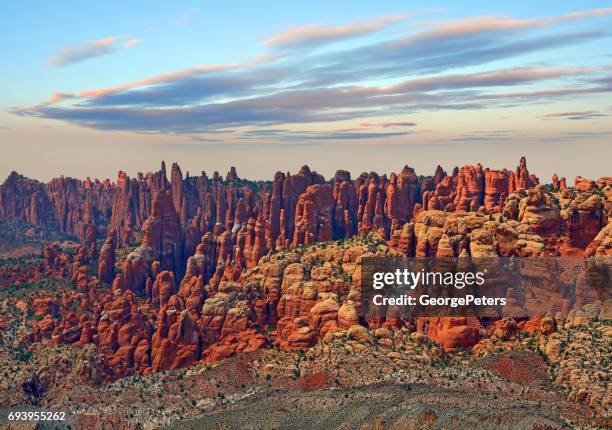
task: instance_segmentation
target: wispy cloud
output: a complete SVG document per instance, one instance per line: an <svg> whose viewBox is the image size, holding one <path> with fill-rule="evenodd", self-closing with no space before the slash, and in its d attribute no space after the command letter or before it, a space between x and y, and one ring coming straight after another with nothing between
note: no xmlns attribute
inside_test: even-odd
<svg viewBox="0 0 612 430"><path fill-rule="evenodd" d="M377 133L359 132L331 132L327 133L308 134L298 135L292 135L291 138L297 140L340 140L383 139L404 136L411 134L410 132L381 132Z"/></svg>
<svg viewBox="0 0 612 430"><path fill-rule="evenodd" d="M473 131L467 134L460 135L449 138L450 141L457 142L476 142L499 143L516 140L527 135L524 133L511 130L494 130L492 131Z"/></svg>
<svg viewBox="0 0 612 430"><path fill-rule="evenodd" d="M380 127L385 128L406 127L413 127L417 125L417 123L413 122L389 122L373 123L369 123L365 122L360 124L361 127Z"/></svg>
<svg viewBox="0 0 612 430"><path fill-rule="evenodd" d="M365 21L358 21L339 26L321 25L311 25L299 26L274 35L264 40L263 44L271 47L284 49L311 48L343 40L373 33L381 30L399 21L406 19L406 16L385 16L373 20Z"/></svg>
<svg viewBox="0 0 612 430"><path fill-rule="evenodd" d="M583 120L609 116L600 112L590 110L592 111L584 111L562 112L550 113L543 116L544 118L549 119L556 119L579 120Z"/></svg>
<svg viewBox="0 0 612 430"><path fill-rule="evenodd" d="M265 137L276 137L285 141L323 141L346 140L359 140L382 139L405 136L413 133L405 131L401 132L366 132L352 129L344 129L325 131L311 131L307 130L295 131L284 129L251 130L244 132L240 138L244 138L248 139L252 138L259 139Z"/></svg>
<svg viewBox="0 0 612 430"><path fill-rule="evenodd" d="M112 36L96 40L88 41L78 45L59 49L55 55L48 59L49 66L54 67L62 67L81 62L86 60L111 54L118 51L128 49L140 43L139 39L128 36Z"/></svg>
<svg viewBox="0 0 612 430"><path fill-rule="evenodd" d="M612 137L612 131L603 131L599 132L595 131L572 131L568 132L562 132L547 136L540 140L549 142L568 141L583 141L589 139L595 139L608 138Z"/></svg>
<svg viewBox="0 0 612 430"><path fill-rule="evenodd" d="M566 22L604 16L612 14L612 8L599 8L589 10L570 13L552 17L546 17L530 19L517 19L509 17L499 16L483 16L439 22L435 23L434 28L423 31L416 36L412 41L425 41L435 39L444 39L450 36L463 36L471 34L480 34L490 32L497 33L501 31L519 31L528 30L534 28L550 26Z"/></svg>
<svg viewBox="0 0 612 430"><path fill-rule="evenodd" d="M598 69L592 68L519 68L477 73L419 78L405 81L389 88L385 91L392 93L411 91L427 91L470 88L504 86L510 86L550 79L571 75L578 75L591 73Z"/></svg>
<svg viewBox="0 0 612 430"><path fill-rule="evenodd" d="M203 64L172 72L164 73L147 78L122 84L115 86L82 91L77 94L54 92L47 102L53 104L67 99L82 98L92 98L100 100L100 104L109 104L104 98L119 93L129 94L129 90L145 87L153 86L164 86L174 84L180 85L184 81L186 82L195 77L205 77L209 75L217 76L222 73L251 67L265 62L276 57L273 56L260 56L243 63L225 64Z"/></svg>
<svg viewBox="0 0 612 430"><path fill-rule="evenodd" d="M503 70L494 72L411 79L387 87L369 86L345 86L265 91L259 94L263 86L275 87L269 81L251 82L244 87L237 85L241 75L224 74L223 82L216 81L221 77L215 74L197 79L180 80L161 86L91 98L79 105L64 107L49 105L19 111L22 115L61 119L84 126L105 130L120 130L192 133L238 126L264 126L291 123L313 123L373 117L385 114L394 115L421 111L447 109L476 109L512 103L538 101L584 93L612 91L612 88L601 87L517 92L513 93L487 93L485 89L532 83L547 79L592 73L589 68ZM231 101L217 101L220 97L234 96ZM247 74L252 79L258 74Z"/></svg>

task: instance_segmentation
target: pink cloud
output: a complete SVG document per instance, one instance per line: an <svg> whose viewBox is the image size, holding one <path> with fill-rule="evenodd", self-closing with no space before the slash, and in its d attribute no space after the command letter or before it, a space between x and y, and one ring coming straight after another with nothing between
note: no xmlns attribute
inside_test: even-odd
<svg viewBox="0 0 612 430"><path fill-rule="evenodd" d="M169 82L179 79L199 74L229 71L230 70L239 68L240 64L234 64L230 65L200 65L174 72L165 73L140 80L130 82L112 87L83 91L78 93L78 97L98 97L115 93L138 87Z"/></svg>
<svg viewBox="0 0 612 430"><path fill-rule="evenodd" d="M569 21L603 16L612 14L612 8L600 8L583 11L570 13L554 17L549 17L529 19L519 19L496 16L486 16L437 22L435 28L419 32L415 36L393 43L408 44L413 44L421 41L426 40L481 33L489 31L510 30L519 30L525 28L542 27Z"/></svg>
<svg viewBox="0 0 612 430"><path fill-rule="evenodd" d="M128 36L112 36L96 40L88 41L78 45L59 49L55 55L48 59L48 64L52 67L62 67L113 53L122 50L131 48L141 42L139 39Z"/></svg>
<svg viewBox="0 0 612 430"><path fill-rule="evenodd" d="M286 31L279 33L264 40L263 44L268 46L284 48L311 46L317 46L328 43L377 32L394 23L406 19L406 16L386 16L368 21L358 21L339 26L317 25L308 25L296 27Z"/></svg>
<svg viewBox="0 0 612 430"><path fill-rule="evenodd" d="M56 92L49 98L49 103L56 103L64 100L68 98L94 98L112 94L140 87L171 82L184 78L201 74L225 72L249 67L255 65L275 60L278 56L269 54L254 57L248 62L229 64L209 64L199 65L173 72L164 73L139 80L126 83L110 87L96 89L83 91L75 95L69 95Z"/></svg>
<svg viewBox="0 0 612 430"><path fill-rule="evenodd" d="M57 103L67 99L69 98L73 98L74 96L73 94L57 92L54 92L50 97L47 102L49 104Z"/></svg>
<svg viewBox="0 0 612 430"><path fill-rule="evenodd" d="M519 68L488 72L456 75L448 75L413 79L405 81L393 86L382 89L382 93L390 94L412 90L417 91L429 91L439 89L447 89L486 86L502 86L519 84L534 81L558 78L559 77L592 73L598 69L591 67L577 67L575 68Z"/></svg>

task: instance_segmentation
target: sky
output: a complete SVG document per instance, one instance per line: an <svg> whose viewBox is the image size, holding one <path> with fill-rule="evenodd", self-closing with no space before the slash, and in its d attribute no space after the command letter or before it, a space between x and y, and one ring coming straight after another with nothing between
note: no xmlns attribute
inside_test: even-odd
<svg viewBox="0 0 612 430"><path fill-rule="evenodd" d="M612 174L612 2L600 1L339 1L282 2L278 1L128 1L62 2L6 0L0 19L0 179L15 171L40 180L63 176L115 179L119 169L132 175L157 169L161 160L180 163L184 173L225 172L234 165L242 178L270 179L277 170L296 172L304 163L329 178L338 169L350 170L355 178L363 171L399 172L406 163L420 174L431 175L438 164L446 169L479 162L492 168L514 168L522 155L527 156L529 170L548 182L554 172L571 180L578 175L594 178Z"/></svg>

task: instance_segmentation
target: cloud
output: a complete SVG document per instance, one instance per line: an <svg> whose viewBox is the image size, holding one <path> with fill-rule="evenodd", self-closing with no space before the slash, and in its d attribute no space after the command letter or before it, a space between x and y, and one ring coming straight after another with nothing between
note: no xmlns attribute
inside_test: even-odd
<svg viewBox="0 0 612 430"><path fill-rule="evenodd" d="M536 19L514 19L505 17L487 16L454 20L438 23L435 28L423 31L410 38L396 41L398 45L409 45L456 37L490 32L519 31L523 29L542 27L573 20L604 16L612 13L612 8L601 8L580 12L576 12L554 17L548 17ZM319 25L306 25L296 27L269 37L263 41L264 45L280 48L295 48L314 47L364 35L382 30L390 25L408 18L405 14L395 16L386 16L368 21L358 21L339 26Z"/></svg>
<svg viewBox="0 0 612 430"><path fill-rule="evenodd" d="M505 141L510 141L515 140L509 136L497 136L499 135L481 136L466 135L454 137L449 140L459 142L484 142L493 143Z"/></svg>
<svg viewBox="0 0 612 430"><path fill-rule="evenodd" d="M583 141L587 139L595 139L608 138L612 137L612 131L590 132L592 131L572 131L568 132L564 132L542 138L542 141L554 142L563 141Z"/></svg>
<svg viewBox="0 0 612 430"><path fill-rule="evenodd" d="M136 83L130 83L122 86L80 93L80 97L88 98L87 104L98 106L123 106L128 105L159 106L162 99L165 105L181 105L212 100L218 97L246 96L255 94L260 89L292 75L292 70L280 68L271 69L265 68L254 70L245 70L240 66L220 70L209 66L205 72L203 66L197 70L185 71L181 77L173 76L160 76ZM150 87L137 89L130 91L125 90L151 85Z"/></svg>
<svg viewBox="0 0 612 430"><path fill-rule="evenodd" d="M547 80L564 76L591 73L597 69L591 68L520 68L469 74L440 76L436 77L415 79L405 81L388 89L388 93L398 92L415 91L413 90L424 91L459 89L477 87L508 86L516 85L543 80Z"/></svg>
<svg viewBox="0 0 612 430"><path fill-rule="evenodd" d="M71 94L68 93L54 92L49 98L47 102L49 104L57 103L67 99L74 98L75 96Z"/></svg>
<svg viewBox="0 0 612 430"><path fill-rule="evenodd" d="M241 138L252 138L259 139L263 137L276 137L286 141L311 141L348 140L358 140L381 139L404 136L411 134L411 132L365 132L354 129L343 129L327 131L293 131L285 129L271 129L263 130L250 130L243 133Z"/></svg>
<svg viewBox="0 0 612 430"><path fill-rule="evenodd" d="M313 84L320 85L324 84L329 85L337 82L366 80L375 77L381 79L405 76L409 70L411 74L426 74L439 73L463 67L484 65L495 61L511 59L551 49L563 47L608 37L607 33L600 31L567 32L532 36L523 32L508 36L503 29L496 32L463 35L419 41L417 36L365 46L346 51L324 54L312 57L311 62L318 65L313 71Z"/></svg>
<svg viewBox="0 0 612 430"><path fill-rule="evenodd" d="M395 128L416 126L412 121L385 122L379 118L442 110L469 110L491 108L509 108L532 103L548 104L557 99L572 98L612 92L612 84L603 75L610 67L579 67L527 66L521 63L523 56L610 37L606 31L594 29L574 31L565 27L559 31L553 27L561 23L610 14L612 9L599 9L547 18L517 19L505 17L480 17L435 23L420 31L396 34L386 40L362 38L350 47L321 53L311 48L346 38L374 32L393 21L390 17L369 20L363 31L355 24L281 33L267 45L273 48L271 53L232 64L204 64L103 88L86 89L77 93L56 92L46 101L36 106L14 110L18 115L61 120L93 129L190 135L215 132L228 128L247 127L257 129L243 138L295 136L309 140L330 139L330 135L269 131L290 129L287 124L315 124L346 120L361 121L361 129L333 133L334 139L361 139L376 138L362 128ZM478 66L477 72L465 68ZM501 91L512 86L514 91ZM500 68L500 64L515 64Z"/></svg>
<svg viewBox="0 0 612 430"><path fill-rule="evenodd" d="M269 37L262 42L265 45L276 48L283 49L312 48L331 43L336 42L377 32L399 21L406 19L406 16L387 16L368 21L358 21L339 26L319 25L308 25L296 27Z"/></svg>
<svg viewBox="0 0 612 430"><path fill-rule="evenodd" d="M241 134L244 137L251 137L272 136L280 136L286 133L290 133L292 131L288 129L257 129L253 130L249 130Z"/></svg>
<svg viewBox="0 0 612 430"><path fill-rule="evenodd" d="M505 93L483 91L513 85L525 84L570 76L579 76L594 72L589 68L579 68L549 69L539 68L535 69L515 69L430 78L417 78L386 87L368 86L344 86L329 88L319 88L275 90L263 94L238 97L228 101L210 99L210 87L204 94L201 87L207 87L200 81L195 88L191 81L171 98L167 95L160 100L154 97L144 105L142 98L148 92L136 93L126 93L120 96L132 99L120 102L115 99L114 103L98 103L107 99L93 99L84 104L69 106L44 105L18 111L20 115L63 120L87 127L103 130L143 131L165 133L194 133L240 126L253 126L266 127L270 125L327 122L446 109L479 109L525 103L549 102L554 98L572 97L582 94L611 92L612 88L597 86L524 91ZM178 103L176 98L183 93L194 102L193 93L198 93L204 103ZM158 91L169 88L161 86Z"/></svg>
<svg viewBox="0 0 612 430"><path fill-rule="evenodd" d="M497 87L519 85L562 77L586 75L598 71L593 68L534 68L512 69L488 72L409 79L387 87L362 86L308 87L282 87L283 81L292 79L296 74L293 68L266 67L253 70L236 68L226 69L221 73L216 71L195 76L186 73L179 79L175 77L159 76L136 83L130 83L123 86L124 90L147 84L148 88L123 92L121 87L79 93L79 97L89 98L82 107L122 106L165 107L208 102L212 100L238 97L231 103L238 106L242 105L283 108L348 107L360 101L373 107L383 101L389 104L396 104L406 98L413 100L424 98L426 93L444 90L457 90L474 88ZM62 95L53 95L52 100L61 99Z"/></svg>
<svg viewBox="0 0 612 430"><path fill-rule="evenodd" d="M378 127L387 128L392 127L390 128L399 127L413 127L417 125L417 123L413 122L382 122L380 123L361 123L360 126L363 127Z"/></svg>
<svg viewBox="0 0 612 430"><path fill-rule="evenodd" d="M63 67L94 58L111 54L118 51L128 49L140 43L139 39L128 36L114 36L86 42L79 45L59 49L55 55L47 60L50 67Z"/></svg>
<svg viewBox="0 0 612 430"><path fill-rule="evenodd" d="M414 42L453 37L492 32L496 33L502 31L520 31L563 23L564 22L589 18L606 16L612 14L612 8L598 8L584 11L569 13L554 17L546 17L531 19L515 19L510 17L496 16L484 16L453 20L440 23L434 28L422 32L412 39Z"/></svg>
<svg viewBox="0 0 612 430"><path fill-rule="evenodd" d="M93 98L102 99L103 97L118 93L123 93L135 88L169 84L175 83L179 84L184 80L198 76L203 76L222 73L247 68L274 60L276 57L272 55L263 55L265 56L256 57L246 62L229 64L204 64L195 66L172 72L164 73L147 78L122 84L116 86L82 91L77 94L72 94L56 92L52 95L48 102L53 103L73 98Z"/></svg>
<svg viewBox="0 0 612 430"><path fill-rule="evenodd" d="M526 136L526 134L512 130L495 130L491 131L473 131L467 134L460 135L449 138L450 141L459 142L476 142L499 143L516 140L517 138Z"/></svg>
<svg viewBox="0 0 612 430"><path fill-rule="evenodd" d="M600 117L604 117L609 116L597 111L576 111L572 112L564 112L550 113L543 116L546 119L558 119L579 120L583 120L596 118Z"/></svg>
<svg viewBox="0 0 612 430"><path fill-rule="evenodd" d="M366 140L405 136L411 134L410 132L384 132L378 133L356 132L331 132L327 133L295 135L290 136L291 139L296 140L355 140L368 139Z"/></svg>

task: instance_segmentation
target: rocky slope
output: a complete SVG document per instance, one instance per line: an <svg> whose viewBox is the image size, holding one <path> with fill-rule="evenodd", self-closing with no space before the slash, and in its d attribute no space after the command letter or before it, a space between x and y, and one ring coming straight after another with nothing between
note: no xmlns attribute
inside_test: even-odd
<svg viewBox="0 0 612 430"><path fill-rule="evenodd" d="M217 361L240 352L246 352L276 345L283 350L298 350L311 347L334 331L360 325L395 328L414 327L448 349L471 347L479 341L485 328L474 318L419 318L415 321L405 321L389 313L381 318L375 314L363 315L361 307L362 265L364 258L372 256L390 257L408 254L448 256L465 254L468 250L473 257L497 255L534 256L548 252L544 239L517 222L499 222L477 214L449 214L437 211L423 211L416 216L416 222L405 224L397 238L387 243L377 236L369 235L339 241L300 246L262 257L257 265L237 272L232 264L219 264L207 284L205 280L209 264L205 253L198 252L188 260L184 276L178 279L173 270L164 270L160 262L161 248L145 235L142 246L129 253L111 286L101 283L78 251L73 258L53 247L47 248L43 261L34 266L33 279L58 278L70 285L60 297L46 297L35 294L18 302L19 307L35 317L28 341L55 344L95 345L106 359L110 370L108 378L113 379L137 371L145 373L178 368L201 362ZM607 280L602 286L600 297L592 297L592 291L583 287L589 276L607 275L608 267L586 266L581 269L574 295L564 298L571 280L555 279L551 284L544 269L534 283L531 291L540 298L558 296L555 301L568 304L551 316L558 319L551 324L572 324L578 313L588 320L608 319L611 304ZM103 246L97 272L110 279L113 242L112 236ZM529 321L529 330L544 331L547 323L541 319ZM529 306L529 296L513 297Z"/></svg>
<svg viewBox="0 0 612 430"><path fill-rule="evenodd" d="M588 360L580 367L576 361L584 359L584 348L597 355L609 354L610 326L593 323L586 326L562 329L553 336L521 333L505 338L491 338L473 353L447 353L424 337L406 330L342 330L305 352L285 352L272 349L242 354L215 364L199 364L189 368L127 377L110 384L102 384L99 377L100 359L93 348L57 347L42 345L27 359L15 360L4 347L0 351L0 362L8 373L0 383L4 410L63 410L69 412L66 424L76 428L122 428L126 429L181 428L335 428L499 428L532 429L607 428L610 424L610 395L605 377L610 371L610 361ZM0 426L8 424L2 412ZM29 388L15 391L16 386Z"/></svg>
<svg viewBox="0 0 612 430"><path fill-rule="evenodd" d="M267 399L279 386L290 391L293 404L320 406L339 426L378 425L378 420L401 427L426 416L439 426L476 426L479 420L457 410L472 410L462 401L428 409L402 400L407 386L425 395L423 384L435 383L439 399L448 384L459 396L468 397L484 386L468 369L475 367L489 373L479 401L493 404L483 416L510 425L503 416L520 413L526 428L564 428L564 422L609 424L609 322L612 311L609 265L583 258L612 256L612 180L576 178L573 189L554 176L552 185L540 185L522 158L516 171L499 171L468 165L448 175L439 167L433 177L423 178L406 166L399 175L363 174L353 181L348 172L338 171L331 182L304 166L296 175L277 173L270 183L241 181L233 169L225 179L183 176L175 163L168 181L165 169L131 179L121 172L117 183L62 178L43 185L13 173L0 188L0 216L10 221L34 225L37 231L57 230L78 238L79 246L53 241L37 256L0 259L0 359L7 370L3 405L69 405L80 425L130 426L143 416L165 426L184 416L195 419L194 423L239 426L224 414L197 418L223 404L240 412L254 404L266 411L275 405ZM364 315L360 306L363 262L368 257L527 257L534 263L531 290L562 305L539 317L486 321L471 317L436 317L400 318L391 312L384 315ZM181 385L158 383L165 374L186 376L186 367L201 373L220 362L238 364L244 359L250 362L239 370L245 382L234 381L232 390L176 399L170 395ZM140 391L178 404L140 415L125 398L130 412L117 412L108 395L127 390L125 381L146 381ZM553 280L535 267L543 257L571 257L579 264ZM389 415L375 409L361 416L367 395L390 397L386 405L401 412ZM83 403L108 417L102 423L96 414L78 408L70 392L73 386L82 387ZM282 426L299 428L303 422L292 413L268 411ZM301 391L331 389L327 405ZM538 304L528 294L516 292L511 298L529 308ZM553 394L558 409L550 410L536 403ZM501 406L495 386L512 399L508 410ZM523 377L537 386L534 397L525 396ZM444 369L456 362L463 366L458 374ZM595 294L585 285L595 283L601 287ZM340 401L345 394L356 396L353 402ZM270 364L285 360L278 370ZM380 360L381 372L372 371Z"/></svg>
<svg viewBox="0 0 612 430"><path fill-rule="evenodd" d="M27 404L70 408L78 425L134 425L144 415L158 426L191 417L195 423L240 425L226 413L212 412L227 404L229 412L259 407L265 411L274 405L267 398L281 388L305 408L318 407L339 419L338 426L376 423L379 418L388 423L417 422L425 409L435 417L434 422L476 426L467 403L454 397L465 398L470 390L479 391L480 401L490 400L485 422L503 422L503 414L523 413L525 428L541 424L564 429L564 420L606 426L612 397L607 385L610 361L610 300L584 304L577 300L573 308L550 317L525 320L505 319L486 324L474 318L362 319L359 306L361 260L370 255L401 255L400 251L376 236L367 235L346 240L305 245L262 257L257 265L243 271L234 282L223 278L214 288L204 284L193 259L178 288L172 272L157 269L154 284L141 293L125 288L120 274L110 288L92 276L96 265L80 263L78 251L71 256L60 248L49 247L41 260L6 260L2 266L5 279L13 282L2 289L2 333L0 359L6 372L3 389L4 406ZM481 237L483 225L504 225L474 213L462 216L427 210L417 215L414 230L423 234L429 244L430 228L439 228L444 236L456 231L457 218L471 226L464 231L468 238ZM223 364L216 373L214 388L199 375L194 383L208 387L204 392L184 397L186 374L201 373L225 359L249 363L236 381ZM298 428L313 415L271 412L278 425ZM367 395L391 397L359 419L352 411L365 409ZM329 404L301 391L341 389L327 393ZM146 399L153 385L161 403L158 410L151 408ZM138 390L145 404L146 413L134 407L132 398ZM402 400L406 389L423 394L407 404ZM470 239L471 253L482 252L482 244ZM117 413L116 395L125 399L125 410ZM541 406L553 394L556 410ZM511 407L498 405L497 398L512 398ZM444 219L441 228L431 223L431 217ZM487 253L491 251L494 239L485 241ZM528 239L540 245L534 233ZM435 397L430 390L431 383L436 386ZM182 399L175 406L174 393ZM209 410L213 414L196 418ZM193 366L194 370L175 372ZM174 376L165 380L168 370ZM341 405L347 409L338 415ZM355 400L342 400L345 395Z"/></svg>

